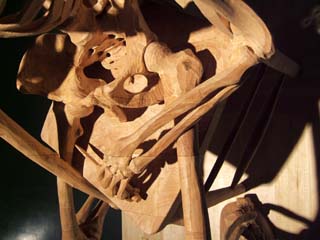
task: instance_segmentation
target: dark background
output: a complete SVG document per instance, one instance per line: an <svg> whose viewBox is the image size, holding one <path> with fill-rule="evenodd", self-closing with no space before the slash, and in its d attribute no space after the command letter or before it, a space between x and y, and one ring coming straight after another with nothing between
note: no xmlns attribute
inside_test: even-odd
<svg viewBox="0 0 320 240"><path fill-rule="evenodd" d="M257 185L272 181L284 164L301 134L306 124L312 125L317 163L318 183L320 178L320 129L319 108L318 104L320 92L320 36L316 32L314 25L306 29L301 28L301 20L308 16L312 8L320 2L315 0L248 0L247 2L265 22L273 36L276 47L300 64L302 70L297 78L288 80L286 82L266 137L251 166L247 171L250 181ZM0 204L0 239L21 239L28 236L32 239L60 239L60 228L56 187L56 178L26 158L0 139L1 160L0 187L1 191ZM39 139L41 128L49 106L50 102L42 97L22 94L16 90L15 81L20 59L25 51L32 42L34 38L21 38L19 39L0 39L0 67L1 71L0 106L5 112L35 137ZM320 211L315 220L308 224L308 228L297 235L278 230L279 239L319 239L320 223ZM103 239L121 239L121 217L119 211L111 211L107 217ZM225 123L229 121L236 112L231 111L239 103L246 89L244 88L231 97L224 115ZM13 12L21 7L23 1L15 0L9 0L7 12ZM226 139L226 127L221 126L221 131L217 133L221 136L221 142ZM217 153L222 149L218 143L211 145L210 151ZM84 199L83 194L76 192L78 206ZM318 191L315 195L319 200L320 184L318 184Z"/></svg>
<svg viewBox="0 0 320 240"><path fill-rule="evenodd" d="M9 240L17 239L34 240L54 240L61 239L61 230L60 225L58 199L56 185L56 177L26 158L0 138L1 165L0 184L1 193L0 202L0 239ZM0 61L1 76L0 99L0 108L25 129L33 136L41 141L40 134L44 120L50 105L50 101L40 96L21 94L16 88L16 77L20 61L24 53L32 43L35 38L6 39L0 39L0 52L1 56ZM110 209L106 218L104 232L102 239L121 239L121 212L116 210ZM14 12L22 7L23 1L19 0L9 0L5 9L6 13ZM79 208L86 198L86 195L75 190L76 207Z"/></svg>

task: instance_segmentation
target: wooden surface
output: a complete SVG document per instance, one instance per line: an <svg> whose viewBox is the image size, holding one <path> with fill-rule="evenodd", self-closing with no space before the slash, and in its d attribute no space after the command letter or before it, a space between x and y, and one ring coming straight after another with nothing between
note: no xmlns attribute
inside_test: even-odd
<svg viewBox="0 0 320 240"><path fill-rule="evenodd" d="M36 42L23 57L18 74L17 87L24 93L46 95L49 99L65 104L61 115L66 125L66 132L62 130L55 134L49 126L54 126L52 112L57 113L54 108L49 113L42 134L46 143L54 148L58 144L64 159L81 166L83 160L72 154L77 139L81 142L80 136L87 136L85 143L79 144L84 150L78 148L85 158L83 165L83 176L121 210L128 213L146 234L159 231L169 216L169 211L175 208L175 204L181 185L184 213L189 239L204 239L200 190L196 190L197 186L197 175L194 170L191 135L171 149L170 145L181 135L215 105L235 91L240 78L249 67L256 64L259 58L266 58L273 54L272 41L269 31L257 15L242 1L230 2L229 8L236 14L224 11L223 16L230 22L229 29L231 36L225 35L216 26L203 26L203 20L192 21L197 27L197 31L188 25L188 37L182 41L173 33L154 32L163 38L173 38L173 42L163 41L183 50L177 52L157 40L146 24L140 12L137 1L133 1L128 4L123 0L119 2L122 14L107 16L114 20L113 24L102 18L92 18L97 14L82 4L73 21L64 28L70 39L63 35L44 35L37 37ZM106 76L105 82L98 76L87 75L86 67L97 61L106 69L111 71L111 76ZM50 62L56 62L61 51L69 57L66 63L70 71L62 72L62 76L54 74L57 79L51 77L50 70L59 71ZM180 172L176 170L175 158L166 155L164 163L157 159L165 150L173 151L176 146ZM180 18L174 15L173 22L178 25L185 24L183 20L191 17ZM140 191L141 198L137 196L135 189L128 184L130 180ZM95 123L89 125L79 123L87 117ZM175 126L167 126L184 114L186 114ZM29 64L47 58L46 64ZM153 79L149 72L157 74L160 79ZM98 27L109 24L110 31ZM181 157L189 162L181 165L179 159ZM157 28L163 27L162 23L149 26ZM190 45L194 52L190 49L184 49L184 44ZM57 116L57 130L62 126ZM207 12L206 5L201 7L202 11ZM152 161L162 166L151 166ZM205 51L207 55L201 56L200 51ZM208 65L208 55L213 59ZM91 28L92 32L81 31ZM38 80L38 71L42 78ZM255 31L255 36L248 29ZM56 54L49 54L51 49ZM164 130L169 130L163 137ZM202 62L206 65L203 71ZM69 49L69 44L75 47ZM70 59L74 53L75 59ZM120 28L119 33L114 30Z"/></svg>
<svg viewBox="0 0 320 240"><path fill-rule="evenodd" d="M309 101L302 100L298 101L285 95L285 101L280 102L280 106L275 116L276 119L270 129L262 147L256 157L252 167L247 172L248 180L245 182L252 188L251 192L256 193L259 199L265 207L275 209L289 216L290 220L283 220L281 223L281 217L274 215L273 211L269 214L272 221L279 227L289 232L295 231L299 232L301 228L296 222L303 222L312 228L314 224L308 220L312 220L309 214L313 209L316 216L315 203L317 199L312 197L316 191L317 174L312 175L311 170L317 169L317 164L310 164L307 159L312 159L309 152L314 152L313 159L315 161L318 153L317 147L319 142L318 136L319 124L318 94L315 94L316 97ZM247 95L243 92L238 96L228 105L224 114L225 118L221 120L223 124L218 129L214 136L208 152L206 156L206 164L209 160L209 169L211 168L216 154L221 150L221 145L228 133L228 127L230 127L239 108L240 100ZM247 129L235 148L233 155L231 153L226 162L214 185L214 189L218 189L221 187L228 186L234 172L234 168L239 160L237 157L239 151L245 147L246 133L250 132L250 123L254 123L254 119L248 124ZM179 228L173 234L171 230L166 230L156 237L169 238L176 237L181 228ZM311 103L313 108L311 117L306 115L305 109L310 109L309 105L304 105L301 103ZM302 91L306 89L295 88L300 95L306 94L307 98L310 91ZM213 212L210 218L213 222L219 218L217 213ZM216 234L217 225L215 223L211 233ZM282 234L289 236L292 240L294 236L282 231ZM261 95L267 97L269 91L263 91ZM289 94L296 94L296 91L289 91ZM129 239L133 238L129 232ZM259 101L256 110L259 110ZM295 149L300 149L297 154ZM292 218L297 219L292 223ZM223 132L218 132L221 128ZM313 143L314 148L310 147ZM302 144L304 147L298 147ZM309 212L305 209L311 209ZM292 112L296 113L291 116ZM311 121L313 125L309 125Z"/></svg>
<svg viewBox="0 0 320 240"><path fill-rule="evenodd" d="M317 1L308 1L290 0L278 1L274 0L268 1L248 0L249 5L253 7L267 24L272 33L277 47L288 56L292 58L300 64L302 71L296 79L286 80L281 96L265 138L247 173L251 183L256 187L250 190L251 193L256 193L260 201L267 209L273 208L268 215L274 226L279 239L319 239L320 220L319 207L319 165L320 160L319 147L320 143L319 138L320 129L319 125L320 65L319 59L320 53L319 38L313 25L306 29L300 28L300 21L310 14ZM220 132L215 132L209 150L206 154L206 173L211 168L221 148L222 142L227 138L220 133L231 128L230 122L239 112L240 97L237 93L228 103L227 107L231 105L230 113L222 120L228 124L219 124ZM183 239L183 227L170 225L162 232L153 236L147 236L138 231L129 219L123 213L123 239L173 239ZM237 161L234 156L230 156L213 186L214 189L230 185L231 183ZM227 202L223 202L215 207L209 208L212 239L219 239L219 212ZM261 102L256 105L255 110L259 110ZM250 129L251 120L246 128ZM261 96L267 95L261 92Z"/></svg>
<svg viewBox="0 0 320 240"><path fill-rule="evenodd" d="M278 228L290 233L297 234L302 230L308 227L306 223L311 223L316 216L317 212L317 205L318 197L316 196L317 190L316 160L314 152L313 132L311 127L308 123L304 128L296 144L282 166L272 180L268 183L259 185L245 194L256 194L262 204L268 204L276 209L270 211L269 217L272 223ZM258 155L255 159L254 165L251 169L255 167L257 172L261 172L268 173L268 171L272 172L273 164L273 160L268 157L275 157L273 153L266 153L272 150L272 138L277 137L277 131L273 125L269 130L263 145L259 151ZM213 239L219 239L219 223L220 213L223 207L229 202L234 201L234 199L230 199L215 206L209 209L210 221ZM226 161L213 186L215 189L225 187L229 185L235 171L235 167ZM216 154L207 151L205 159L205 172L207 173L216 157ZM266 174L261 174L261 177L257 176L253 176L257 182L265 181L264 178ZM261 165L264 169L258 169L260 161L266 161ZM294 215L301 216L299 220L293 218ZM281 121L281 117L278 111L278 117L277 121ZM245 178L251 178L248 173ZM275 152L279 149L274 149ZM262 156L263 153L267 155Z"/></svg>
<svg viewBox="0 0 320 240"><path fill-rule="evenodd" d="M253 188L238 197L250 194L256 194L259 200L266 209L270 209L268 216L271 222L274 224L276 233L285 238L283 239L300 239L297 235L309 228L316 217L318 205L317 188L317 165L315 153L316 149L314 139L314 127L310 124L306 124L301 130L301 135L296 139L297 141L291 150L286 149L287 156L282 156L284 149L292 143L293 134L287 133L287 136L278 136L285 133L278 128L283 124L287 124L293 127L305 117L301 116L296 122L280 112L283 107L283 102L286 97L282 97L274 116L265 138L250 168L242 179ZM248 138L250 134L243 131L240 135L236 145L227 158L211 189L214 190L230 186L236 168L235 163L239 160L241 151L243 151L245 147L244 143ZM147 239L168 240L175 236L174 239L184 239L184 231L182 226L170 225L161 232L155 235L149 236L142 233L137 228L125 214L122 214L123 219L122 228L123 239ZM245 95L246 85L240 93L233 97L227 104L218 127L228 129L232 126L232 122L239 112L239 103L241 96ZM218 130L214 132L210 148L205 154L204 171L205 179L211 169L217 157L221 143L217 142L223 142L226 136ZM209 214L212 239L220 239L219 233L220 225L220 214L223 207L228 203L233 201L237 198L232 198L208 209ZM249 120L245 125L247 131L256 119L257 108L249 114ZM255 104L255 108L263 103L268 94L268 90L263 90L260 94L259 102ZM269 78L274 78L279 75L269 69L264 80L264 82ZM281 139L283 146L274 138L278 137ZM266 88L274 83L274 79L272 84L267 84Z"/></svg>

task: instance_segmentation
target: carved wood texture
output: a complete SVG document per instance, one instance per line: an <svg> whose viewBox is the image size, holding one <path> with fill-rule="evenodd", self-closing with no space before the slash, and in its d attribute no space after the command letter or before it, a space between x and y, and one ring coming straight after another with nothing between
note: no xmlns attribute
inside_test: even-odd
<svg viewBox="0 0 320 240"><path fill-rule="evenodd" d="M157 232L170 222L170 217L179 206L181 192L186 239L206 239L202 201L200 177L196 170L198 164L194 148L194 125L205 114L235 91L240 85L239 81L244 72L260 60L270 58L274 52L271 36L263 22L242 0L194 0L204 18L191 16L168 7L144 4L140 6L138 0L102 0L94 1L66 0L31 1L20 13L0 18L0 37L13 37L38 35L33 45L22 58L17 79L17 88L24 93L42 95L53 101L42 130L42 139L54 149L56 153L39 144L1 112L0 133L3 138L31 159L57 176L61 219L64 239L100 239L103 220L109 205L128 214L143 231L150 234ZM76 216L73 204L72 187L77 187L91 196ZM97 205L94 217L88 213L94 197L104 202ZM192 1L176 1L183 7ZM48 33L55 28L57 33Z"/></svg>

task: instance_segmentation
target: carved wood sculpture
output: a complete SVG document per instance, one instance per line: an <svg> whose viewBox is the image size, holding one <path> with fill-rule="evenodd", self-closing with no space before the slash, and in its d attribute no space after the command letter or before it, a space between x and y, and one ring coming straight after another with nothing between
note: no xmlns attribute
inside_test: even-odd
<svg viewBox="0 0 320 240"><path fill-rule="evenodd" d="M57 152L59 156L38 143L1 112L0 125L0 135L14 147L58 177L58 190L63 239L101 239L102 223L109 205L128 213L142 230L150 234L157 232L170 221L169 216L179 204L179 194L181 190L186 239L206 239L205 232L201 191L194 150L194 124L207 112L230 95L239 87L242 74L261 59L268 59L275 53L269 31L257 15L242 0L193 0L195 4L209 22L174 11L167 20L173 26L180 26L180 29L169 29L164 26L166 19L160 16L158 9L145 8L142 14L138 0L36 0L30 2L20 13L0 18L0 37L13 37L38 35L33 46L28 50L21 61L17 82L18 89L24 93L43 95L53 101L42 130L42 139ZM76 215L73 203L72 186L89 194L89 199ZM100 199L92 215L90 211L94 198ZM190 1L175 0L184 8ZM59 33L47 33L57 28ZM180 37L188 32L186 40Z"/></svg>
<svg viewBox="0 0 320 240"><path fill-rule="evenodd" d="M220 230L221 235L220 240L236 240L241 238L239 237L245 237L245 239L262 239L271 240L276 239L273 233L270 225L268 221L265 217L255 205L249 197L240 198L235 202L230 203L226 205L223 209L221 213L221 225L220 223L221 232Z"/></svg>

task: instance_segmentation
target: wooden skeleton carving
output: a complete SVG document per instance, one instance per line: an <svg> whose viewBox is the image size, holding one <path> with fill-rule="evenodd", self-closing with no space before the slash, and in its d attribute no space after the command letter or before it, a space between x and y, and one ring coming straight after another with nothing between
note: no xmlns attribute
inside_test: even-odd
<svg viewBox="0 0 320 240"><path fill-rule="evenodd" d="M43 128L42 137L67 163L72 165L95 189L76 216L73 204L72 190L66 177L53 171L59 177L58 184L60 211L64 239L100 239L103 220L109 205L122 210L130 215L141 229L148 233L158 232L168 221L167 217L179 201L178 195L181 190L187 239L205 239L199 180L195 168L195 154L193 148L194 124L206 113L238 88L240 78L245 71L260 60L270 58L274 52L271 36L263 23L242 0L193 0L195 4L208 21L174 12L169 20L186 29L188 35L183 41L179 36L179 28L167 32L169 24L162 26L155 11L141 10L138 0L44 0L32 2L20 13L0 19L0 37L12 37L38 35L33 46L28 50L21 61L17 82L17 86L22 92L46 96L53 101ZM89 214L94 197L102 199L94 216ZM192 1L175 1L183 7ZM59 33L46 33L57 28Z"/></svg>

